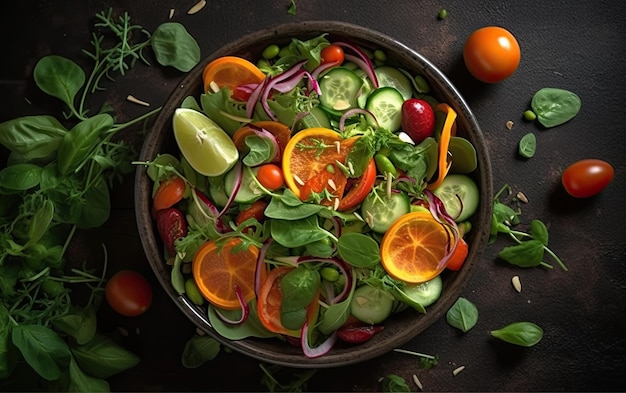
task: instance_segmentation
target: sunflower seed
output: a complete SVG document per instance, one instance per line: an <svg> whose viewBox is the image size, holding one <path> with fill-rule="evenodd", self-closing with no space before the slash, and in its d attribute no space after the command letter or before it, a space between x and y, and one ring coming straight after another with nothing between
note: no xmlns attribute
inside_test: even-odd
<svg viewBox="0 0 626 393"><path fill-rule="evenodd" d="M417 375L414 374L412 377L414 382L419 389L422 390L423 390L423 386L420 380L418 379Z"/></svg>
<svg viewBox="0 0 626 393"><path fill-rule="evenodd" d="M303 186L305 185L305 182L298 176L294 174L293 177L294 181L300 185Z"/></svg>
<svg viewBox="0 0 626 393"><path fill-rule="evenodd" d="M513 286L518 293L520 293L522 289L521 282L519 276L515 275L517 276L513 276L511 281Z"/></svg>
<svg viewBox="0 0 626 393"><path fill-rule="evenodd" d="M516 196L518 200L524 203L528 203L529 202L527 196L526 198L525 194L520 191L520 192L517 193Z"/></svg>
<svg viewBox="0 0 626 393"><path fill-rule="evenodd" d="M200 1L190 8L187 12L187 14L191 15L196 13L200 11L206 4L206 0L200 0Z"/></svg>
<svg viewBox="0 0 626 393"><path fill-rule="evenodd" d="M452 371L454 372L452 372L454 376L458 375L459 373L465 369L465 366L461 366L457 367L457 368Z"/></svg>

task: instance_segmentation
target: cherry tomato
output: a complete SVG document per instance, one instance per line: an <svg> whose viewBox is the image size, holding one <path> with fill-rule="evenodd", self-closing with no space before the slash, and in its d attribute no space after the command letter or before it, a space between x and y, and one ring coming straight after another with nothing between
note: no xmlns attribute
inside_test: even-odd
<svg viewBox="0 0 626 393"><path fill-rule="evenodd" d="M175 176L162 182L161 182L154 196L153 201L154 208L158 211L159 210L170 208L183 199L185 193L186 187L185 181L181 177Z"/></svg>
<svg viewBox="0 0 626 393"><path fill-rule="evenodd" d="M612 180L614 175L614 169L610 164L602 160L596 159L586 159L575 162L567 167L562 174L561 180L565 189L571 196L579 198L586 198L597 194L603 190Z"/></svg>
<svg viewBox="0 0 626 393"><path fill-rule="evenodd" d="M454 252L447 263L446 268L453 271L457 271L461 268L465 261L468 255L469 249L467 242L462 238L460 238L456 248Z"/></svg>
<svg viewBox="0 0 626 393"><path fill-rule="evenodd" d="M322 63L336 63L341 64L344 60L344 51L340 46L332 44L322 49L321 54Z"/></svg>
<svg viewBox="0 0 626 393"><path fill-rule="evenodd" d="M152 300L152 290L148 281L140 274L131 270L122 270L111 277L106 285L105 296L109 305L118 313L125 316L137 316L145 312L151 304Z"/></svg>
<svg viewBox="0 0 626 393"><path fill-rule="evenodd" d="M518 66L520 61L520 48L518 42L510 32L503 28L495 26L487 26L479 29L470 34L464 45L463 54L464 61L470 73L475 77L483 82L492 83L500 82L514 73Z"/></svg>
<svg viewBox="0 0 626 393"><path fill-rule="evenodd" d="M258 170L257 177L260 183L265 187L270 190L274 190L278 189L282 187L284 183L284 176L281 168L274 164L265 164L260 166Z"/></svg>

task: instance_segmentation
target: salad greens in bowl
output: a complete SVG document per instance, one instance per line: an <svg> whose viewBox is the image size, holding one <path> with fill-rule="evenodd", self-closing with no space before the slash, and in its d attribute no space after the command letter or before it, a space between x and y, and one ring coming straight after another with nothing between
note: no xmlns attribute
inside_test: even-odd
<svg viewBox="0 0 626 393"><path fill-rule="evenodd" d="M192 322L223 344L262 361L295 367L327 367L350 364L378 356L409 341L442 316L454 302L475 268L490 231L492 191L489 157L479 126L467 104L446 77L423 56L393 39L370 29L345 23L320 21L288 24L250 34L218 50L191 71L165 104L143 146L136 175L136 217L146 256L165 291Z"/></svg>

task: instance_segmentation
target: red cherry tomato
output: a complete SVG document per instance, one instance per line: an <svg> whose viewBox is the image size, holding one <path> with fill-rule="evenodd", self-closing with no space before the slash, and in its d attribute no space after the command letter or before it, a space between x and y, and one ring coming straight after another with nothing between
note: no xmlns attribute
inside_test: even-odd
<svg viewBox="0 0 626 393"><path fill-rule="evenodd" d="M475 77L483 82L492 83L500 82L514 73L518 66L520 61L520 48L518 43L514 36L504 28L493 26L487 26L479 29L470 34L464 45L463 55L464 61L470 73Z"/></svg>
<svg viewBox="0 0 626 393"><path fill-rule="evenodd" d="M454 271L458 271L462 266L467 258L469 250L467 242L462 238L460 238L456 248L454 252L450 258L447 265L446 264L447 269Z"/></svg>
<svg viewBox="0 0 626 393"><path fill-rule="evenodd" d="M151 304L152 300L152 290L148 281L140 274L131 270L122 270L111 277L106 285L105 296L111 308L120 314L126 316L137 316L145 312Z"/></svg>
<svg viewBox="0 0 626 393"><path fill-rule="evenodd" d="M564 187L567 192L574 197L581 198L589 197L597 194L603 190L612 181L614 174L614 169L610 164L602 160L596 159L585 159L576 162L567 167L562 174L561 180Z"/></svg>
<svg viewBox="0 0 626 393"><path fill-rule="evenodd" d="M336 63L341 64L344 60L344 51L340 46L332 44L322 49L321 54L322 63Z"/></svg>
<svg viewBox="0 0 626 393"><path fill-rule="evenodd" d="M278 189L282 187L284 183L284 176L281 168L274 164L265 164L260 166L258 170L257 177L260 183L266 188L270 190L274 190Z"/></svg>

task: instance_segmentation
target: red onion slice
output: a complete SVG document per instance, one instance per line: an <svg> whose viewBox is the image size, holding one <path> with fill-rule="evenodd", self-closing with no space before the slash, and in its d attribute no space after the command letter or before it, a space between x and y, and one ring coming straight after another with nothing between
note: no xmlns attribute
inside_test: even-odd
<svg viewBox="0 0 626 393"><path fill-rule="evenodd" d="M324 355L328 353L332 348L337 340L337 335L336 330L317 347L311 347L308 338L308 321L304 323L301 332L301 346L302 350L306 357L311 358L316 358Z"/></svg>
<svg viewBox="0 0 626 393"><path fill-rule="evenodd" d="M220 310L216 308L215 311L218 317L223 321L228 324L233 325L238 325L244 323L247 319L249 315L250 309L249 305L245 300L242 292L240 288L235 284L234 289L240 304L242 313L239 320L233 320L225 316Z"/></svg>

